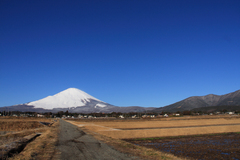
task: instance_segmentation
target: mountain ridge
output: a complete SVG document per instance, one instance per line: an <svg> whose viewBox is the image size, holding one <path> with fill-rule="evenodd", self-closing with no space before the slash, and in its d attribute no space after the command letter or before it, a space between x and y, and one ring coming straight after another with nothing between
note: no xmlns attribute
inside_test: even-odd
<svg viewBox="0 0 240 160"><path fill-rule="evenodd" d="M153 111L157 112L166 111L174 112L179 111L190 110L194 109L199 108L214 106L228 106L226 105L240 106L240 90L237 90L237 91L222 95L209 94L204 96L195 96L189 97L180 101L174 103L166 106L155 109Z"/></svg>
<svg viewBox="0 0 240 160"><path fill-rule="evenodd" d="M209 94L204 96L193 96L163 107L157 108L135 106L121 107L110 104L102 101L88 94L87 93L76 88L69 88L52 96L48 96L39 100L21 104L14 105L10 106L0 107L0 111L19 111L28 112L26 111L35 112L51 112L66 111L80 113L97 113L102 112L106 113L117 112L121 112L125 113L130 112L160 112L164 111L173 112L190 110L194 110L206 107L221 106L240 106L240 90L226 94L222 95Z"/></svg>
<svg viewBox="0 0 240 160"><path fill-rule="evenodd" d="M48 96L39 100L17 105L2 107L0 107L0 111L6 110L9 111L21 111L25 112L29 111L34 112L53 112L64 111L80 113L97 113L102 112L106 113L117 112L124 112L122 113L131 112L144 112L150 109L147 108L138 106L118 107L102 101L90 95L83 91L76 88L69 88L56 94L52 96Z"/></svg>

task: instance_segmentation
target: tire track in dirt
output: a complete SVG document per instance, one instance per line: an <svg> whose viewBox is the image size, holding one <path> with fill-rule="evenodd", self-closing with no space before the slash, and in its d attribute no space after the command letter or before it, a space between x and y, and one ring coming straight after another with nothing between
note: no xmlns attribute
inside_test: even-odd
<svg viewBox="0 0 240 160"><path fill-rule="evenodd" d="M134 160L139 159L139 157L135 157L127 154L122 153L118 151L104 143L95 139L95 138L90 135L87 134L80 129L78 127L63 120L60 120L60 127L59 140L57 148L61 153L60 158L62 160L69 160L67 159L76 160L84 159L91 160L113 160L111 159L118 160Z"/></svg>

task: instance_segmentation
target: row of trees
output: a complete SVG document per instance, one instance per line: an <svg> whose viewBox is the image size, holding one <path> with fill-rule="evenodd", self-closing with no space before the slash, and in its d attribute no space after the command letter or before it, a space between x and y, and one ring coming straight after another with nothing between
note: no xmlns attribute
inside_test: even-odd
<svg viewBox="0 0 240 160"><path fill-rule="evenodd" d="M89 114L83 113L71 113L67 111L66 112L62 111L56 112L58 113L46 112L44 113L30 112L10 111L12 112L5 111L1 111L0 114L2 116L20 116L37 117L38 114L41 114L48 118L56 117L60 117L60 118L64 116L77 117L80 115L84 116L101 117L118 117L121 115L126 118L131 118L132 116L141 117L144 115L150 115L159 116L167 114L168 115L173 116L177 114L181 116L186 115L199 115L208 114L211 112L203 111L178 111L174 113L170 112L167 112L163 111L159 113L153 112L136 112L124 113L120 112L104 113L87 113ZM221 113L225 113L229 111L225 109L224 109L219 111ZM236 113L240 113L240 110L235 110L234 112Z"/></svg>

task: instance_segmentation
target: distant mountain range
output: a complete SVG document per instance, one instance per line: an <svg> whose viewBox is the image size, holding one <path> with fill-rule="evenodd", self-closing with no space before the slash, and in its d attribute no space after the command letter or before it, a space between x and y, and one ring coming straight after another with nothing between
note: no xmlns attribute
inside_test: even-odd
<svg viewBox="0 0 240 160"><path fill-rule="evenodd" d="M221 109L227 109L229 105L230 106L239 106L239 111L240 109L240 90L237 90L237 91L223 95L217 95L211 94L204 96L194 96L187 98L183 100L167 106L159 108L152 110L155 112L169 111L170 112L182 111L191 110L206 110L203 108L208 107L213 107L216 109L217 106L221 106Z"/></svg>
<svg viewBox="0 0 240 160"><path fill-rule="evenodd" d="M33 112L53 112L55 113L59 111L64 111L80 113L97 113L101 112L103 113L120 112L124 113L129 112L146 112L146 111L154 109L155 108L146 108L137 106L121 107L115 106L102 101L76 88L70 88L51 96L49 96L45 98L35 101L28 103L4 107L0 107L0 111L17 111L28 112L26 111Z"/></svg>
<svg viewBox="0 0 240 160"><path fill-rule="evenodd" d="M150 107L128 106L130 107L118 107L102 101L78 89L74 88L70 88L51 96L47 97L39 100L27 103L4 107L0 107L0 111L17 111L28 112L26 111L33 112L51 112L55 113L59 111L64 111L80 113L97 113L101 112L103 113L120 112L124 113L133 112L163 112L161 111L173 112L191 110L197 110L195 111L206 110L211 110L224 109L228 109L230 105L232 109L240 109L240 90L230 93L223 95L217 95L211 94L204 96L195 96L187 98L183 100L167 106L158 108Z"/></svg>

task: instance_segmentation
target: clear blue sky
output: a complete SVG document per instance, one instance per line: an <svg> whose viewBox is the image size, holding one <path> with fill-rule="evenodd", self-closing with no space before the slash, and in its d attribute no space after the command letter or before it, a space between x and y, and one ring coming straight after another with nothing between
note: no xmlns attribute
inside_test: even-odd
<svg viewBox="0 0 240 160"><path fill-rule="evenodd" d="M101 100L117 106L130 106L135 105L147 107L161 107L178 101L191 96L200 96L212 93L220 95L235 91L240 89L240 0L108 0L22 0L0 0L0 106L6 106L38 100L47 96L53 95L70 87L78 88Z"/></svg>

